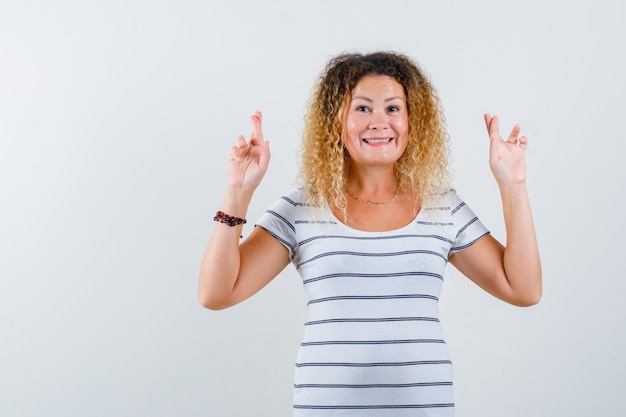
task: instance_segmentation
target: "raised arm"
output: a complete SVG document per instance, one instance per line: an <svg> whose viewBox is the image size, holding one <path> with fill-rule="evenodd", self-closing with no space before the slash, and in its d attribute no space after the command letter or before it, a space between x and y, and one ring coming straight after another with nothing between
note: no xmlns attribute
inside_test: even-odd
<svg viewBox="0 0 626 417"><path fill-rule="evenodd" d="M240 236L243 225L239 224L231 227L228 223L216 222L202 259L198 288L198 297L201 304L208 309L221 309L237 304L257 292L273 279L289 262L287 249L273 237L261 228L256 227L245 241L240 244ZM239 137L237 145L232 148L228 164L228 185L220 211L231 217L244 219L254 192L260 183L267 170L270 158L269 143L263 139L262 126L262 114L258 112L251 116L252 132L248 143L243 135Z"/></svg>
<svg viewBox="0 0 626 417"><path fill-rule="evenodd" d="M500 190L506 231L506 246L503 246L489 234L468 248L451 256L450 261L456 268L482 288L497 297L514 305L525 306L536 304L541 297L542 287L542 277L540 259L534 225L526 185L525 152L528 141L526 137L520 135L520 125L514 126L507 140L503 140L499 133L499 122L497 117L485 114L485 121L490 140L490 149L489 164Z"/></svg>

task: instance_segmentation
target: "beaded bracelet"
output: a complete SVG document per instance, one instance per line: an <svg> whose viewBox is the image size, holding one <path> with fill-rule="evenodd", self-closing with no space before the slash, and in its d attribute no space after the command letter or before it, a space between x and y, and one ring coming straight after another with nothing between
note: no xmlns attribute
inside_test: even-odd
<svg viewBox="0 0 626 417"><path fill-rule="evenodd" d="M247 222L247 220L242 218L231 216L221 211L218 211L213 219L214 221L226 224L230 226L234 226L244 224L248 223Z"/></svg>

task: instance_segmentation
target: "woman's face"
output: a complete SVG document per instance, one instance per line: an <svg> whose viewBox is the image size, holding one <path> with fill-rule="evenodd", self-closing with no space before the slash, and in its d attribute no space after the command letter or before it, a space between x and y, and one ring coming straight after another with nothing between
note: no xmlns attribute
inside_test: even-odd
<svg viewBox="0 0 626 417"><path fill-rule="evenodd" d="M394 78L384 75L365 75L357 84L351 94L344 120L344 144L353 162L362 166L376 166L393 165L400 157L406 148L408 141L408 119L406 99L403 87Z"/></svg>

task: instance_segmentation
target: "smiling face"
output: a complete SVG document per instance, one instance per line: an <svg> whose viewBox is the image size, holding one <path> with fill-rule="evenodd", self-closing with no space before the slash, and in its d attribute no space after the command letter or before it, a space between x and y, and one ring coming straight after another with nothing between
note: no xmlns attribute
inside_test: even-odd
<svg viewBox="0 0 626 417"><path fill-rule="evenodd" d="M351 94L344 118L344 144L352 161L358 166L379 166L392 165L400 158L407 146L408 140L408 117L406 99L402 85L393 78L385 75L367 75L360 79Z"/></svg>

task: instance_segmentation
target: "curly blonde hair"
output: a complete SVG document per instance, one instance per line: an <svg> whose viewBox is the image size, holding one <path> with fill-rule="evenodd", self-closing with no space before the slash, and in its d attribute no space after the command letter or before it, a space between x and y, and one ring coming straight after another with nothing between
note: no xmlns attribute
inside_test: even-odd
<svg viewBox="0 0 626 417"><path fill-rule="evenodd" d="M449 186L448 158L449 152L449 139L441 106L435 89L417 65L406 56L393 52L376 52L368 54L347 53L337 56L330 60L314 87L308 106L300 152L300 167L299 178L307 193L310 205L321 207L327 204L345 212L346 204L345 192L350 158L344 144L343 133L343 115L351 98L351 93L361 78L367 75L384 75L392 77L403 86L407 102L408 118L408 147L394 166L400 189L421 201L427 200Z"/></svg>

